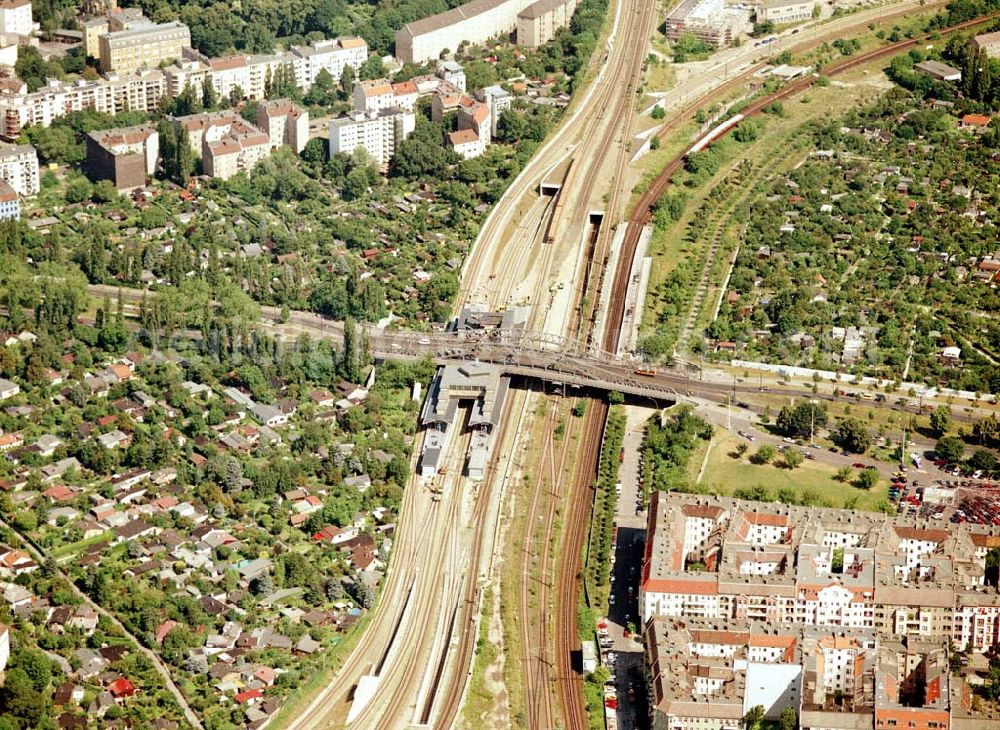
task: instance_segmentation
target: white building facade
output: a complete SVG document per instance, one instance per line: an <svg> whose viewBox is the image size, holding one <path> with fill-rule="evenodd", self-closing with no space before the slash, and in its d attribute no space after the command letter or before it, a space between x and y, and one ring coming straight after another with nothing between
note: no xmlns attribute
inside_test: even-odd
<svg viewBox="0 0 1000 730"><path fill-rule="evenodd" d="M398 145L411 134L415 126L415 114L399 109L385 109L379 112L357 112L329 121L329 148L331 156L340 153L349 155L359 148L365 149L380 166L387 166Z"/></svg>

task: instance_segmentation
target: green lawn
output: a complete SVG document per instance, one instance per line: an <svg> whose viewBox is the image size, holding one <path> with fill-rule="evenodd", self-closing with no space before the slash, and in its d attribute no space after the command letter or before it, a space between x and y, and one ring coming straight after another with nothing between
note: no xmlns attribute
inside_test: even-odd
<svg viewBox="0 0 1000 730"><path fill-rule="evenodd" d="M712 492L729 495L736 489L742 487L764 486L773 494L784 487L798 491L813 490L822 500L840 508L848 498L857 497L857 509L874 510L877 503L887 496L887 485L884 481L868 492L834 480L836 469L831 466L807 460L793 471L771 464L760 466L749 463L748 457L757 448L754 444L742 459L734 458L736 446L742 439L720 430L713 439L711 451L701 485ZM689 466L692 483L700 470L704 452L693 454ZM781 463L780 454L774 462Z"/></svg>

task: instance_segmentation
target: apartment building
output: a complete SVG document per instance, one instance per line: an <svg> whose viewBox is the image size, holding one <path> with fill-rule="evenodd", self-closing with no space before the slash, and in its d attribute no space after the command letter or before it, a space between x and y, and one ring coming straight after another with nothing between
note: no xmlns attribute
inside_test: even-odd
<svg viewBox="0 0 1000 730"><path fill-rule="evenodd" d="M297 154L303 150L309 138L309 116L306 110L290 101L285 99L261 102L258 107L256 121L258 126L269 138L272 149L282 146L290 146Z"/></svg>
<svg viewBox="0 0 1000 730"><path fill-rule="evenodd" d="M155 68L164 63L168 63L183 56L183 49L191 45L191 38L189 28L178 20L163 24L141 23L127 30L108 32L99 37L100 68L103 73L130 73L146 68Z"/></svg>
<svg viewBox="0 0 1000 730"><path fill-rule="evenodd" d="M757 23L771 22L777 25L808 20L812 18L815 2L804 2L800 0L758 0L755 6Z"/></svg>
<svg viewBox="0 0 1000 730"><path fill-rule="evenodd" d="M361 37L344 37L317 41L305 46L292 46L287 55L295 70L297 84L300 89L307 90L313 85L321 72L325 71L338 83L344 70L349 65L356 73L368 58L368 46Z"/></svg>
<svg viewBox="0 0 1000 730"><path fill-rule="evenodd" d="M463 93L467 91L466 84L466 74L462 65L452 60L442 60L437 64L436 71L436 75L444 81L452 85L458 89Z"/></svg>
<svg viewBox="0 0 1000 730"><path fill-rule="evenodd" d="M20 195L25 196L34 195L38 193L40 185L38 158L34 147L30 145L0 146L0 180L4 181Z"/></svg>
<svg viewBox="0 0 1000 730"><path fill-rule="evenodd" d="M16 191L6 182L0 180L0 220L18 220L20 217L20 199Z"/></svg>
<svg viewBox="0 0 1000 730"><path fill-rule="evenodd" d="M468 159L482 155L485 152L486 148L479 136L471 129L462 129L448 133L446 139L446 145L464 158Z"/></svg>
<svg viewBox="0 0 1000 730"><path fill-rule="evenodd" d="M32 4L30 0L1 0L0 5L0 33L24 36L29 36L36 28L32 15Z"/></svg>
<svg viewBox="0 0 1000 730"><path fill-rule="evenodd" d="M203 173L209 176L227 179L240 172L250 173L259 162L270 155L271 143L269 136L245 120L234 111L225 111L195 114L176 118L174 123L187 130L192 152L201 157Z"/></svg>
<svg viewBox="0 0 1000 730"><path fill-rule="evenodd" d="M577 0L537 0L519 13L517 17L516 35L518 45L536 47L545 44L554 38L557 31L568 26L577 7Z"/></svg>
<svg viewBox="0 0 1000 730"><path fill-rule="evenodd" d="M417 84L412 80L403 82L393 83L392 87L394 99L394 106L409 111L414 111L420 96L419 90Z"/></svg>
<svg viewBox="0 0 1000 730"><path fill-rule="evenodd" d="M736 500L660 493L651 500L639 601L643 619L659 616L721 620L759 620L775 625L798 625L869 629L891 636L953 640L958 648L982 651L1000 637L1000 594L985 582L987 551L1000 545L997 527L965 524L942 527L940 522L921 522L872 513L742 502Z"/></svg>
<svg viewBox="0 0 1000 730"><path fill-rule="evenodd" d="M241 56L210 60L187 48L187 55L164 69L149 69L131 73L112 73L101 79L66 82L54 80L35 92L29 94L23 84L0 80L0 137L7 140L16 140L25 127L31 125L49 126L53 120L73 111L93 110L114 115L126 110L156 111L162 96L176 97L188 86L200 90L205 79L210 80L220 97L228 97L235 91L250 99L264 99L266 79L284 64L291 63L298 84L306 92L323 69L339 75L346 64L358 69L367 58L367 47L363 40L353 38L313 42L310 46L296 47L286 53L264 56ZM143 17L127 10L113 11L99 22L108 21L109 27L131 27Z"/></svg>
<svg viewBox="0 0 1000 730"><path fill-rule="evenodd" d="M486 87L476 92L476 98L480 101L486 103L489 109L491 120L491 132L492 136L496 136L498 122L500 115L511 108L513 103L513 96L500 86L495 85Z"/></svg>
<svg viewBox="0 0 1000 730"><path fill-rule="evenodd" d="M17 139L25 127L31 125L49 126L53 120L74 111L92 110L104 113L115 114L128 110L156 111L161 98L167 93L166 78L162 72L154 69L126 75L113 74L104 79L90 81L79 79L73 82L50 80L47 85L32 93L27 93L25 88L9 91L0 91L0 137L9 140Z"/></svg>
<svg viewBox="0 0 1000 730"><path fill-rule="evenodd" d="M155 174L159 159L159 136L154 126L146 124L134 127L113 129L90 132L86 139L86 157L83 170L93 180L111 180L118 191L129 191L146 184L146 180Z"/></svg>
<svg viewBox="0 0 1000 730"><path fill-rule="evenodd" d="M662 730L740 730L744 715L754 706L763 706L765 719L774 723L786 709L794 711L803 730L949 730L957 717L970 721L970 689L963 678L950 675L948 639L930 640L889 636L867 629L808 627L785 628L762 622L737 621L721 623L712 620L653 617L643 629L652 727ZM975 726L996 729L998 721L986 721Z"/></svg>
<svg viewBox="0 0 1000 730"><path fill-rule="evenodd" d="M457 131L451 133L446 136L446 144L467 158L474 157L483 154L491 141L493 126L489 105L465 94L452 92L438 92L432 99L431 113L433 121L441 121L445 115L454 112L457 117ZM471 137L473 133L476 138L475 143Z"/></svg>
<svg viewBox="0 0 1000 730"><path fill-rule="evenodd" d="M354 110L368 112L377 112L391 107L396 106L395 92L392 85L385 79L376 79L372 80L364 80L355 82L353 93Z"/></svg>
<svg viewBox="0 0 1000 730"><path fill-rule="evenodd" d="M100 37L110 32L116 32L130 30L141 25L150 23L139 8L113 8L98 16L85 21L81 24L83 45L86 55L96 58L100 57Z"/></svg>
<svg viewBox="0 0 1000 730"><path fill-rule="evenodd" d="M233 98L264 99L268 80L273 77L279 69L290 68L295 79L296 86L304 92L308 91L322 72L326 71L338 82L345 67L351 67L357 72L368 57L368 46L361 38L341 37L336 39L316 41L307 46L292 46L288 51L275 54L239 55L216 58L210 58L189 49L186 57L165 68L171 96L176 96L188 85L200 89L205 79L209 79L220 98Z"/></svg>
<svg viewBox="0 0 1000 730"><path fill-rule="evenodd" d="M349 155L359 148L365 149L382 168L388 165L399 143L411 134L415 126L415 113L400 109L390 108L375 112L356 111L329 122L329 150L331 155L342 153Z"/></svg>
<svg viewBox="0 0 1000 730"><path fill-rule="evenodd" d="M441 58L443 54L457 50L464 43L479 44L498 36L508 36L516 29L518 13L531 4L530 0L473 0L451 10L404 25L395 35L395 50L397 59L402 62L423 63Z"/></svg>

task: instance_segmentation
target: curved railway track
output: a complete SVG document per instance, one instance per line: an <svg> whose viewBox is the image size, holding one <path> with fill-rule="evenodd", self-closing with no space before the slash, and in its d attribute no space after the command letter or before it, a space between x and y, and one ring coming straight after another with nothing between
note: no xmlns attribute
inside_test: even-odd
<svg viewBox="0 0 1000 730"><path fill-rule="evenodd" d="M557 593L559 600L556 615L556 670L566 725L570 730L586 727L580 677L571 663L572 652L580 646L577 631L577 607L579 584L579 560L589 521L591 482L597 470L608 407L604 401L594 399L588 404L579 453L581 457L576 473L562 550L563 561L558 578ZM649 221L653 204L659 199L685 161L686 153L671 160L640 197L629 217L617 268L611 281L612 288L606 326L601 344L604 350L612 351L619 340L624 317L629 278L641 230ZM882 58L900 53L928 41L927 35L893 44L836 63L824 70L825 75L835 75ZM689 104L659 132L661 138L674 131L707 102L725 95L744 82L760 65L751 68L746 74L722 85L706 96ZM815 82L814 76L794 82L754 102L742 112L746 116L757 114L768 104L802 92ZM942 35L978 25L994 17L1000 17L999 13L938 31ZM792 50L798 50L824 42L815 39ZM887 17L893 17L912 11L904 9ZM585 321L581 310L578 325L582 328ZM582 302L585 291L580 293L577 302Z"/></svg>
<svg viewBox="0 0 1000 730"><path fill-rule="evenodd" d="M676 173L685 164L686 152L672 159L649 185L637 202L630 214L619 260L619 266L615 274L607 321L607 332L615 334L613 340L605 339L605 343L612 341L617 342L622 325L628 280L642 228L650 221L653 206L671 183ZM866 64L916 48L932 40L932 34L923 34L917 37L899 42L842 60L823 69L823 76L834 76ZM816 76L809 76L794 81L770 94L756 100L742 112L746 118L760 113L762 109L772 103L800 93L811 87L816 81ZM999 12L936 31L936 35L942 36L967 29L1000 17ZM683 122L708 100L703 99L688 106L675 121L675 127ZM709 100L726 91L731 91L732 87L728 85L714 91ZM733 81L738 85L745 82L749 72Z"/></svg>

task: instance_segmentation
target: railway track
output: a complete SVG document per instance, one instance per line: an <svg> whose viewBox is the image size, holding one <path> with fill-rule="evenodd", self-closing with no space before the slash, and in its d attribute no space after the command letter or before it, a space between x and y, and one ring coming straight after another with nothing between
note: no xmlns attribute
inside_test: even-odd
<svg viewBox="0 0 1000 730"><path fill-rule="evenodd" d="M568 507L561 544L556 587L555 634L555 682L563 717L563 726L569 730L583 730L589 726L583 698L582 680L572 662L573 652L578 651L577 614L581 553L588 528L592 489L608 406L602 401L591 399L587 404L577 453L578 459L567 497ZM656 4L642 3L634 8L626 7L628 29L623 37L633 39L631 52L620 59L621 68L613 75L627 79L624 88L607 88L608 97L615 101L602 105L614 111L604 117L613 121L603 131L603 136L592 136L594 150L617 150L610 178L601 176L605 161L602 155L596 155L590 164L576 172L586 182L577 197L578 205L588 206L598 179L611 179L611 193L605 208L605 219L617 219L620 202L620 191L629 159L628 149L636 87L639 81L656 12ZM579 278L567 329L570 336L580 336L594 320L598 296L588 297L590 292L599 288L604 271L595 271L597 263L606 260L611 238L609 227L602 225L584 254L584 275ZM589 298L592 302L589 307L584 307Z"/></svg>
<svg viewBox="0 0 1000 730"><path fill-rule="evenodd" d="M589 526L593 487L608 410L607 402L597 399L590 399L585 413L578 453L579 457L576 471L570 487L566 524L560 552L562 560L556 586L557 604L555 619L557 650L555 667L558 691L563 709L565 727L569 730L583 730L589 726L583 699L582 678L573 665L572 656L580 647L577 620L577 611L579 598L582 550Z"/></svg>
<svg viewBox="0 0 1000 730"><path fill-rule="evenodd" d="M744 86L749 78L765 66L766 62L751 62L750 67L704 95L682 105L679 111L663 124L656 136L662 141L666 141L670 135L692 119L698 110L724 98L734 91ZM787 50L793 54L810 50L822 44L844 37L849 30L841 29L838 24L837 29L831 29L817 37L809 38L790 46ZM881 23L913 13L914 9L909 5L897 9L893 9L870 20L860 21L852 26L874 22ZM919 10L923 12L947 6L949 0L938 0L921 6ZM842 21L858 20L852 16L844 16Z"/></svg>
<svg viewBox="0 0 1000 730"><path fill-rule="evenodd" d="M581 456L569 501L570 508L561 552L563 557L557 584L558 607L556 614L556 676L566 727L572 730L586 727L587 720L583 706L581 682L570 659L580 643L577 633L577 608L579 585L579 561L589 517L592 479L597 467L608 407L604 401L591 400L587 407L579 452ZM620 257L611 282L612 289L602 347L610 352L619 340L624 318L629 279L641 230L649 222L652 207L684 163L685 155L679 155L668 163L643 194L629 217ZM826 75L834 75L914 47L927 39L911 39L843 61L826 69ZM688 106L661 130L660 136L664 137L686 121L701 106L741 85L758 66ZM747 116L758 113L770 103L801 92L811 86L815 79L807 78L793 83L756 101L742 113ZM576 321L576 331L582 330L590 317L581 310ZM950 28L951 32L982 23L983 19ZM588 291L583 290L576 301L582 303ZM595 246L595 257L599 257L602 250ZM810 41L810 46L823 41ZM910 12L907 8L897 14Z"/></svg>
<svg viewBox="0 0 1000 730"><path fill-rule="evenodd" d="M683 166L686 156L686 152L674 157L650 184L641 196L630 214L619 260L619 267L615 275L607 322L607 332L613 335L616 342L622 325L628 279L642 229L651 219L652 207L671 183L678 170ZM845 59L823 69L823 76L834 76L866 64L907 51L925 44L932 39L929 33L896 43ZM758 114L769 104L799 94L815 84L816 76L811 76L796 80L770 94L756 100L742 112L747 117ZM743 84L752 70L713 92L708 98L689 105L674 122L673 129L687 120L686 116L723 93ZM977 26L1000 17L1000 12L988 15L936 31L936 35L943 36Z"/></svg>

